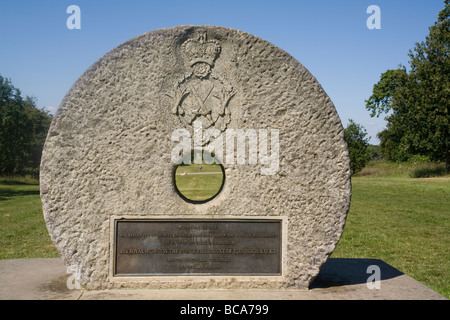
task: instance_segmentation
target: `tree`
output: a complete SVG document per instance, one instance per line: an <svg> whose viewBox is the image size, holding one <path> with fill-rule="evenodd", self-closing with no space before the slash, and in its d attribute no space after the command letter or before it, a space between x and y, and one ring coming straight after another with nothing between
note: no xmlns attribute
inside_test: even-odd
<svg viewBox="0 0 450 320"><path fill-rule="evenodd" d="M433 161L446 161L447 172L450 172L450 133L449 129L450 79L450 28L449 16L450 12L449 0L445 0L445 7L439 14L438 19L433 26L429 28L429 34L424 41L417 43L414 49L409 51L409 72L403 65L394 70L388 70L382 74L379 82L374 85L372 96L366 101L366 108L371 112L371 116L378 116L382 113L390 113L386 118L388 127L377 135L381 140L380 147L382 152L388 160L397 161L405 161L415 156L424 156Z"/></svg>
<svg viewBox="0 0 450 320"><path fill-rule="evenodd" d="M47 112L37 108L35 99L28 97L22 99L20 90L16 88L12 85L11 81L0 76L0 175L17 174L21 174L30 173L36 175L39 169L41 155L47 132L52 118Z"/></svg>
<svg viewBox="0 0 450 320"><path fill-rule="evenodd" d="M350 163L352 174L353 174L362 170L370 159L371 157L368 147L369 146L368 139L365 138L367 134L365 128L360 125L356 123L351 119L349 119L349 123L344 131L345 138L347 142L350 156Z"/></svg>
<svg viewBox="0 0 450 320"><path fill-rule="evenodd" d="M370 160L378 160L382 159L382 157L380 153L380 146L378 145L369 145L368 148L368 152L370 156Z"/></svg>

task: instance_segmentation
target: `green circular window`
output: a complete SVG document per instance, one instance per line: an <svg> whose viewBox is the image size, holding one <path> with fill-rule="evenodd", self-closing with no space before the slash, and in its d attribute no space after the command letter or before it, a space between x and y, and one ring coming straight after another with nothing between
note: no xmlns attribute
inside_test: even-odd
<svg viewBox="0 0 450 320"><path fill-rule="evenodd" d="M215 164L189 164L188 165L182 164L176 167L174 179L176 190L183 199L189 202L196 203L203 203L211 200L219 194L224 184L225 178L224 169L222 165L214 163Z"/></svg>

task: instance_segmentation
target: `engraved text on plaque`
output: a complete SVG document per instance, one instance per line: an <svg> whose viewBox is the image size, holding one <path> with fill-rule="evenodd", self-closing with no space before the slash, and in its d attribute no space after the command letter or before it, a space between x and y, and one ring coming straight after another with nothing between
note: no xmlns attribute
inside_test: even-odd
<svg viewBox="0 0 450 320"><path fill-rule="evenodd" d="M281 275L281 220L244 220L116 220L115 225L115 239L114 276L169 275Z"/></svg>

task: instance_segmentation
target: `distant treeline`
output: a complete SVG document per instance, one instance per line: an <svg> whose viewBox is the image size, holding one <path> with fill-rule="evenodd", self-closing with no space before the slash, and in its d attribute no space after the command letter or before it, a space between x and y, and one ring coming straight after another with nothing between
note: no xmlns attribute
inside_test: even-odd
<svg viewBox="0 0 450 320"><path fill-rule="evenodd" d="M387 124L385 129L377 135L380 140L380 151L386 160L397 162L414 161L421 161L444 162L446 166L446 172L450 174L450 115L449 111L450 103L450 0L445 0L443 9L439 12L437 21L429 29L429 33L425 40L417 43L409 53L409 67L403 66L382 73L379 81L374 85L372 94L366 102L366 109L370 111L372 117L387 114L386 118Z"/></svg>
<svg viewBox="0 0 450 320"><path fill-rule="evenodd" d="M40 161L45 140L52 118L48 112L38 108L35 99L31 97L22 98L20 90L14 87L9 79L4 78L0 74L0 176L11 175L31 175L37 177L39 172Z"/></svg>

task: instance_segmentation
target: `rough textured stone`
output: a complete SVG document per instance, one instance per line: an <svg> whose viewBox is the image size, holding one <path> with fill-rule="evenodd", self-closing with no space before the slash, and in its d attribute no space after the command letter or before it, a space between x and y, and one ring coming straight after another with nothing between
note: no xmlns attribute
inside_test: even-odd
<svg viewBox="0 0 450 320"><path fill-rule="evenodd" d="M63 100L55 116L46 141L41 164L41 193L44 215L50 235L65 264L83 286L89 289L130 287L155 288L253 288L308 287L339 241L349 207L351 191L349 157L342 126L333 104L315 78L298 62L288 54L268 42L249 34L228 28L209 26L181 26L149 32L132 39L109 52L89 68L74 85ZM282 217L285 224L283 243L283 274L279 277L206 277L202 276L180 277L143 277L128 279L117 279L112 276L112 217L155 218L189 217L220 218ZM279 129L279 170L273 175L261 175L262 164L225 164L226 181L221 194L206 204L194 204L184 201L176 192L173 182L174 165L171 159L171 151L175 144L171 139L173 131L180 128L190 129L191 122L196 119L222 131L226 129ZM210 69L210 82L217 100L205 101L204 106L211 113L192 114L188 97L182 96L197 79L194 75L195 49L190 46L202 41L206 43Z"/></svg>

